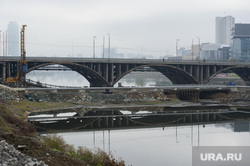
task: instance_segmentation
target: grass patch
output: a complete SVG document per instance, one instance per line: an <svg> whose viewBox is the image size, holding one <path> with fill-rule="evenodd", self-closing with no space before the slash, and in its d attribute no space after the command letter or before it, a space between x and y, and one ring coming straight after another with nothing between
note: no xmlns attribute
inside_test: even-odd
<svg viewBox="0 0 250 166"><path fill-rule="evenodd" d="M107 154L107 153L99 149L92 151L86 148L84 148L80 146L79 147L75 149L73 145L70 145L66 143L62 137L55 134L51 134L53 135L47 135L44 139L44 140L43 144L47 147L58 152L59 152L72 156L76 158L84 161L91 165L98 166L125 166L125 162L123 160L119 160L119 161L115 159L114 158L111 154Z"/></svg>
<svg viewBox="0 0 250 166"><path fill-rule="evenodd" d="M39 109L47 109L59 107L73 106L75 104L70 103L60 102L40 102L24 101L20 101L18 102L14 100L10 101L8 101L8 107L11 109L17 109L25 111L29 111Z"/></svg>
<svg viewBox="0 0 250 166"><path fill-rule="evenodd" d="M61 102L38 102L26 101L22 101L8 100L7 102L6 100L7 109L11 110L17 117L21 119L25 119L27 115L28 114L25 114L26 111L31 112L37 110L43 110L56 108L60 108L73 106L75 105L71 103Z"/></svg>
<svg viewBox="0 0 250 166"><path fill-rule="evenodd" d="M15 134L18 134L28 136L33 136L33 135L35 131L34 126L28 122L26 122L16 116L13 112L9 110L4 106L0 106L0 129L6 132L11 132Z"/></svg>
<svg viewBox="0 0 250 166"><path fill-rule="evenodd" d="M3 130L5 132L10 132L11 130L11 128L9 128L5 121L1 116L0 118L0 130ZM0 109L0 111L1 111L1 110Z"/></svg>

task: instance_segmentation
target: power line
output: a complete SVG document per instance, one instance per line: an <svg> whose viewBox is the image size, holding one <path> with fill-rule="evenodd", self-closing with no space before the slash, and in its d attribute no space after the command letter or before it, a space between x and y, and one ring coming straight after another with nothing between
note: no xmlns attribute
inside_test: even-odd
<svg viewBox="0 0 250 166"><path fill-rule="evenodd" d="M25 44L28 46L33 46L31 45L35 46L39 46L54 47L52 46L57 47L72 47L72 43L70 44L57 44L49 43L51 44L45 43L37 43L29 42ZM127 47L114 46L113 48L116 48L121 50L125 50L138 51L138 52L141 51L141 48L137 48ZM161 51L157 50L143 49L144 52L162 53L168 53L172 51L166 50L167 51L159 50ZM86 45L79 45L81 44L75 45L74 43L73 47L77 47L81 48L79 47L86 48L91 48L94 46ZM9 41L8 42L8 43L17 44L19 44L19 42ZM98 46L95 47L99 47L101 48L104 46L102 45ZM174 52L173 50L172 52Z"/></svg>

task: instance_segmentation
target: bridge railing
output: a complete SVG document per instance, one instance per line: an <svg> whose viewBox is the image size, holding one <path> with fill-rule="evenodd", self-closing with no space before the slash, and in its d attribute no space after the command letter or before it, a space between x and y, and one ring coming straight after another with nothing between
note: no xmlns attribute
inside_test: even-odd
<svg viewBox="0 0 250 166"><path fill-rule="evenodd" d="M29 85L43 88L84 88L82 87L76 87L66 86L54 85L45 83L41 83L41 82L28 79L26 79L26 83Z"/></svg>

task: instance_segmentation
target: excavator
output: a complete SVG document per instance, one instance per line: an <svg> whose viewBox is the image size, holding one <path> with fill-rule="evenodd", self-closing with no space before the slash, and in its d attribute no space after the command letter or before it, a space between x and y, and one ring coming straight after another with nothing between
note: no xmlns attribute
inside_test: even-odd
<svg viewBox="0 0 250 166"><path fill-rule="evenodd" d="M21 85L22 87L25 83L25 72L27 69L26 53L25 48L25 27L28 25L22 25L21 34L21 57L18 67L19 65L17 72L18 72L16 77L8 77L7 79L7 83L11 85L18 85L16 86Z"/></svg>

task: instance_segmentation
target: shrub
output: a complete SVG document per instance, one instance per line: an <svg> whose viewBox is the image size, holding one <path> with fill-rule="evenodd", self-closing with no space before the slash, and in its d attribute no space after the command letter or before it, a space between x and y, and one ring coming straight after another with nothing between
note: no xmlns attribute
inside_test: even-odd
<svg viewBox="0 0 250 166"><path fill-rule="evenodd" d="M27 136L32 136L34 134L35 130L34 126L28 122L24 121L21 119L20 119L10 111L3 106L0 106L0 114L1 120L0 120L1 125L1 129L8 128L8 131L12 130L8 127L7 123L12 125L14 129L13 128L13 132L16 134L19 134Z"/></svg>
<svg viewBox="0 0 250 166"><path fill-rule="evenodd" d="M60 152L70 155L78 159L83 160L89 164L91 165L100 166L124 166L125 164L123 160L118 160L120 161L115 160L113 156L110 153L109 155L105 152L100 149L98 149L93 152L90 150L86 148L79 146L76 150L73 145L70 145L66 144L66 143L62 137L55 134L50 134L52 135L47 135L44 139L44 143L47 147Z"/></svg>
<svg viewBox="0 0 250 166"><path fill-rule="evenodd" d="M62 137L63 136L59 136L55 134L51 134L53 135L47 135L44 139L44 144L48 147L52 149L55 149L60 151L65 152L66 148L66 146L65 148L66 143Z"/></svg>

